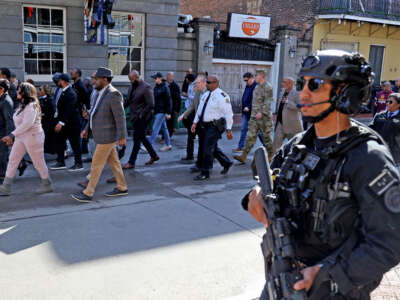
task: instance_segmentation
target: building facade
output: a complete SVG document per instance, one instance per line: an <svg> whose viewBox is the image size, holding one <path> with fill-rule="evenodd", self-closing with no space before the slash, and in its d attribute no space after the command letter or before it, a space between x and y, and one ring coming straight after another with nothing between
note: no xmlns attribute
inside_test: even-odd
<svg viewBox="0 0 400 300"><path fill-rule="evenodd" d="M177 70L177 32L178 0L159 0L155 1L135 0L116 0L111 13L115 26L104 30L97 39L98 43L88 43L85 39L88 33L84 20L84 0L32 0L28 1L6 0L0 0L0 66L8 67L17 74L18 78L24 80L30 78L37 82L51 82L51 75L57 72L69 72L74 67L80 67L86 77L99 67L106 66L113 70L116 84L126 85L128 81L127 75L131 69L137 69L145 79L149 79L152 73L158 71L165 72Z"/></svg>
<svg viewBox="0 0 400 300"><path fill-rule="evenodd" d="M385 80L394 80L400 77L400 1L382 0L365 1L345 0L320 0L320 5L314 26L313 41L313 50L333 48L351 51L359 52L369 60L376 75L375 83Z"/></svg>

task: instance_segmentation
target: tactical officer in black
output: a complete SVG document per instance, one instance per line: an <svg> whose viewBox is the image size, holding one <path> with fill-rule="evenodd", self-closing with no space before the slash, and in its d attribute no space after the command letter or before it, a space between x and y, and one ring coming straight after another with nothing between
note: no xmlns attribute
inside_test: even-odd
<svg viewBox="0 0 400 300"><path fill-rule="evenodd" d="M400 93L394 93L389 96L387 102L387 110L376 114L370 126L373 129L379 133L388 145L396 164L399 169L400 167Z"/></svg>
<svg viewBox="0 0 400 300"><path fill-rule="evenodd" d="M294 137L276 153L271 163L271 168L275 170L274 191L280 199L281 210L290 221L294 232L294 241L296 258L302 267L303 279L293 285L294 290L307 290L307 299L370 299L370 293L380 284L383 274L400 262L400 190L399 175L389 150L380 137L371 129L351 119L349 115L358 112L361 102L368 99L373 78L370 67L361 55L334 50L324 50L306 58L300 71L297 87L301 92L301 111L306 120L313 123L312 127ZM242 205L258 220L268 226L268 219L263 208L260 187L255 187L244 199ZM261 296L261 300L270 299L266 287Z"/></svg>

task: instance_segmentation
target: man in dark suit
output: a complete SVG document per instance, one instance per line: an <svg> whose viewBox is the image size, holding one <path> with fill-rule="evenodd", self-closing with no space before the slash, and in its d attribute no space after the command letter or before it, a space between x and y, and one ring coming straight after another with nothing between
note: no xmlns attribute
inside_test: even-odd
<svg viewBox="0 0 400 300"><path fill-rule="evenodd" d="M128 162L123 165L123 169L131 169L135 167L138 152L139 152L141 143L142 143L150 155L150 160L145 164L151 164L159 159L158 155L146 137L145 132L148 125L151 120L152 113L151 112L154 106L154 101L153 90L149 84L140 79L139 74L135 69L129 73L129 78L132 84L129 89L125 107L130 106L130 116L134 131L133 141L134 141L133 149Z"/></svg>
<svg viewBox="0 0 400 300"><path fill-rule="evenodd" d="M376 114L372 122L369 126L380 134L385 141L388 145L398 169L400 170L400 93L392 93L389 97L387 101L387 110Z"/></svg>
<svg viewBox="0 0 400 300"><path fill-rule="evenodd" d="M81 78L83 72L78 68L76 67L71 70L71 77L74 82L72 86L75 91L77 95L77 102L79 111L81 115L80 117L81 125L81 131L85 128L87 123L85 118L83 116L85 111L90 110L90 95L86 87ZM83 154L88 154L88 149L87 140L82 138L81 145L81 149Z"/></svg>
<svg viewBox="0 0 400 300"><path fill-rule="evenodd" d="M96 82L95 87L98 91L98 96L90 112L89 123L81 135L82 138L87 136L89 129L92 131L93 137L97 145L92 161L89 183L85 189L81 192L73 194L72 198L80 202L91 202L98 182L106 162L108 163L116 179L117 187L112 191L104 195L111 197L127 195L128 191L125 179L117 153L116 145L125 146L127 133L125 115L122 94L111 85L112 77L112 71L106 68L99 68L96 73Z"/></svg>
<svg viewBox="0 0 400 300"><path fill-rule="evenodd" d="M167 121L167 125L170 137L172 137L174 133L175 129L174 127L176 118L175 118L179 113L180 112L182 99L181 98L180 88L174 80L174 73L172 72L168 72L166 78L170 91L172 102L172 107L171 118Z"/></svg>
<svg viewBox="0 0 400 300"><path fill-rule="evenodd" d="M75 164L68 170L73 171L83 170L81 154L80 135L81 130L80 115L77 104L77 96L74 90L69 83L70 79L69 75L64 73L60 75L59 81L59 85L62 89L62 91L57 102L56 107L55 117L57 125L55 127L56 137L57 163L50 169L55 170L66 169L64 154L67 138L69 141L75 156Z"/></svg>

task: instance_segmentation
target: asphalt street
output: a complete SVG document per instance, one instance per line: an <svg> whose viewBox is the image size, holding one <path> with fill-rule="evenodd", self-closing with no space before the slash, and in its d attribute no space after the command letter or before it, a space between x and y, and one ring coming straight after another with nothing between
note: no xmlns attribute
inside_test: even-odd
<svg viewBox="0 0 400 300"><path fill-rule="evenodd" d="M185 153L186 135L180 134L173 137L173 151L158 154L162 158L152 166L143 166L150 156L140 153L136 170L125 172L129 188L129 196L118 198L106 198L103 194L114 187L105 182L112 172L106 167L95 195L95 202L81 205L70 197L71 193L80 190L76 183L84 180L90 165L85 163L86 171L72 173L65 170L50 172L56 188L55 193L39 196L32 194L41 181L31 165L24 176L16 178L12 196L0 199L0 300L29 299L169 299L196 299L250 300L258 297L263 285L263 261L259 246L264 229L241 208L240 200L253 184L249 165L234 165L228 175L219 175L221 168L216 161L210 180L199 183L192 180L188 165L181 164L179 160ZM394 269L385 277L380 290L375 293L374 299L400 299L400 279L398 270ZM227 141L225 136L220 144L226 153L232 156L232 150L237 144L239 132L235 130L235 141ZM127 153L122 162L126 161L133 144L129 140Z"/></svg>

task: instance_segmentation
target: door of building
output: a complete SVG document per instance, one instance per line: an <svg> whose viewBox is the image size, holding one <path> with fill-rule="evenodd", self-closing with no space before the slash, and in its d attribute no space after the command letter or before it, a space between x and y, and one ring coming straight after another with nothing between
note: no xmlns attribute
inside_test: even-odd
<svg viewBox="0 0 400 300"><path fill-rule="evenodd" d="M375 45L371 45L370 47L369 62L375 75L375 85L379 85L381 81L382 71L383 62L384 56L385 46Z"/></svg>
<svg viewBox="0 0 400 300"><path fill-rule="evenodd" d="M213 68L213 72L219 77L220 83L220 88L226 92L230 97L234 113L241 113L241 100L245 87L245 83L243 80L243 74L247 72L254 74L257 69L264 69L267 74L267 80L271 83L272 74L271 73L271 63L269 62L264 63L259 61L259 64L247 64L243 61L231 61L227 60L223 61L222 60L214 59Z"/></svg>

